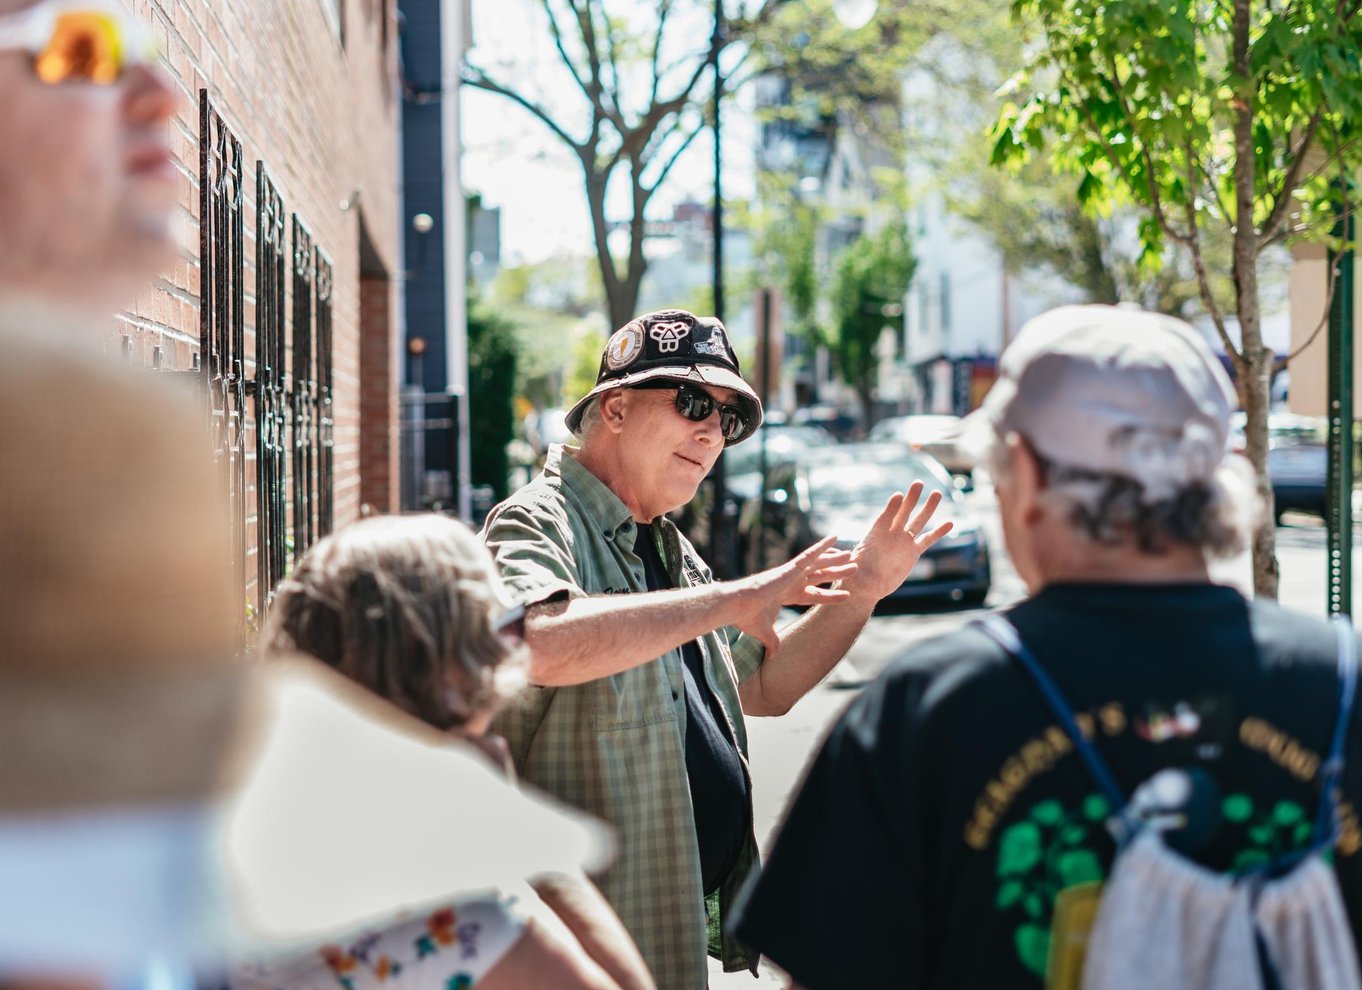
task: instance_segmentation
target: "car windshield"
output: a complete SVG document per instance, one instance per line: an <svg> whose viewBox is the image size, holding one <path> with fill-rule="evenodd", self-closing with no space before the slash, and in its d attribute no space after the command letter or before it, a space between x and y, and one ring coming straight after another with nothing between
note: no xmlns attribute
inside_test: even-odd
<svg viewBox="0 0 1362 990"><path fill-rule="evenodd" d="M836 445L836 439L821 428L801 426L783 426L771 428L760 427L755 436L726 452L726 468L730 475L754 473L759 470L762 437L765 437L768 466L789 459L790 454L802 450Z"/></svg>
<svg viewBox="0 0 1362 990"><path fill-rule="evenodd" d="M927 492L938 490L949 497L953 494L922 460L915 458L902 458L892 465L877 463L843 463L820 465L811 468L808 475L810 496L815 506L822 510L849 508L857 506L882 506L892 494L903 491L915 481L921 481Z"/></svg>

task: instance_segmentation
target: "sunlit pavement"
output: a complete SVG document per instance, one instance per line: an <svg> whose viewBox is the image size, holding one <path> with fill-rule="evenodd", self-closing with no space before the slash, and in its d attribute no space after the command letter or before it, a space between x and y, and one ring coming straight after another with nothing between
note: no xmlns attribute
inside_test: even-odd
<svg viewBox="0 0 1362 990"><path fill-rule="evenodd" d="M877 615L830 677L783 717L748 719L754 795L754 814L758 843L766 850L788 799L831 723L851 701L859 687L876 675L891 658L917 641L948 632L987 610L940 606L934 611ZM1325 614L1326 567L1324 526L1317 518L1289 513L1278 530L1279 598L1287 606L1318 615ZM1002 607L1023 597L1025 590L1004 552L992 490L985 483L967 496L988 536L994 577L987 609ZM710 987L719 990L784 986L784 982L774 969L764 964L759 980L745 973L723 974L711 959ZM1247 590L1251 588L1251 564L1247 554L1213 566L1214 579ZM1354 541L1354 572L1362 584L1362 554ZM1355 498L1354 518L1362 507Z"/></svg>

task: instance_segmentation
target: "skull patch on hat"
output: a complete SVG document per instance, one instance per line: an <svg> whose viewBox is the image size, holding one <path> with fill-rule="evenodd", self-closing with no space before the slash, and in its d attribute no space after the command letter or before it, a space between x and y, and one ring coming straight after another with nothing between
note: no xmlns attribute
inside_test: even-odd
<svg viewBox="0 0 1362 990"><path fill-rule="evenodd" d="M673 353L679 350L681 342L691 331L691 322L684 320L673 320L669 321L660 321L653 324L649 331L649 335L658 345L659 353Z"/></svg>
<svg viewBox="0 0 1362 990"><path fill-rule="evenodd" d="M643 348L643 329L640 321L634 320L614 333L608 342L605 353L606 367L612 371L618 370L632 363L641 355Z"/></svg>
<svg viewBox="0 0 1362 990"><path fill-rule="evenodd" d="M717 325L706 326L702 324L698 326L693 343L693 349L695 353L708 355L723 359L727 359L727 344L723 329Z"/></svg>

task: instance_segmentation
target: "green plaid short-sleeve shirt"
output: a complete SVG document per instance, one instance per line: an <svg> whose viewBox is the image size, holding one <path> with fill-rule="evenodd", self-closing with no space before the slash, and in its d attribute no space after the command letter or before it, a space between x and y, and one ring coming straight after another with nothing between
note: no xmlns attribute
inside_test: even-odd
<svg viewBox="0 0 1362 990"><path fill-rule="evenodd" d="M706 947L722 957L726 969L754 968L756 960L717 926L758 857L751 827L739 861L710 902L708 924L684 751L686 713L680 648L627 671L572 687L528 687L498 718L494 729L506 737L517 769L526 781L613 824L620 842L619 858L599 884L634 938L662 990L692 990L706 986ZM636 525L627 507L598 479L575 461L572 447L553 446L542 473L491 512L482 533L510 590L526 605L567 597L647 592L642 561L633 553ZM737 685L756 670L764 656L759 640L722 628L699 638L707 679L730 722L746 771L747 743ZM659 523L667 565L677 588L711 582L711 573L676 527L664 517Z"/></svg>

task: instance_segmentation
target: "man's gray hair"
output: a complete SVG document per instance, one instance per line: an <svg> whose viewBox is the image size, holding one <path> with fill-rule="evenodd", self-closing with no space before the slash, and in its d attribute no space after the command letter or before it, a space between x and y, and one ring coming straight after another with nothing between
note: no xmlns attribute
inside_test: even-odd
<svg viewBox="0 0 1362 990"><path fill-rule="evenodd" d="M601 394L592 398L584 407L574 435L580 443L586 442L602 421L600 406Z"/></svg>
<svg viewBox="0 0 1362 990"><path fill-rule="evenodd" d="M1242 552L1263 509L1249 461L1239 455L1230 453L1208 480L1190 480L1155 498L1139 480L1119 474L1101 472L1044 458L1028 442L1044 473L1045 485L1040 498L1082 535L1101 544L1116 545L1132 538L1141 553L1161 555L1173 543L1199 548L1212 557L1227 557ZM1009 432L994 422L986 462L994 478L1006 478L1011 469L1011 452L1006 441Z"/></svg>

